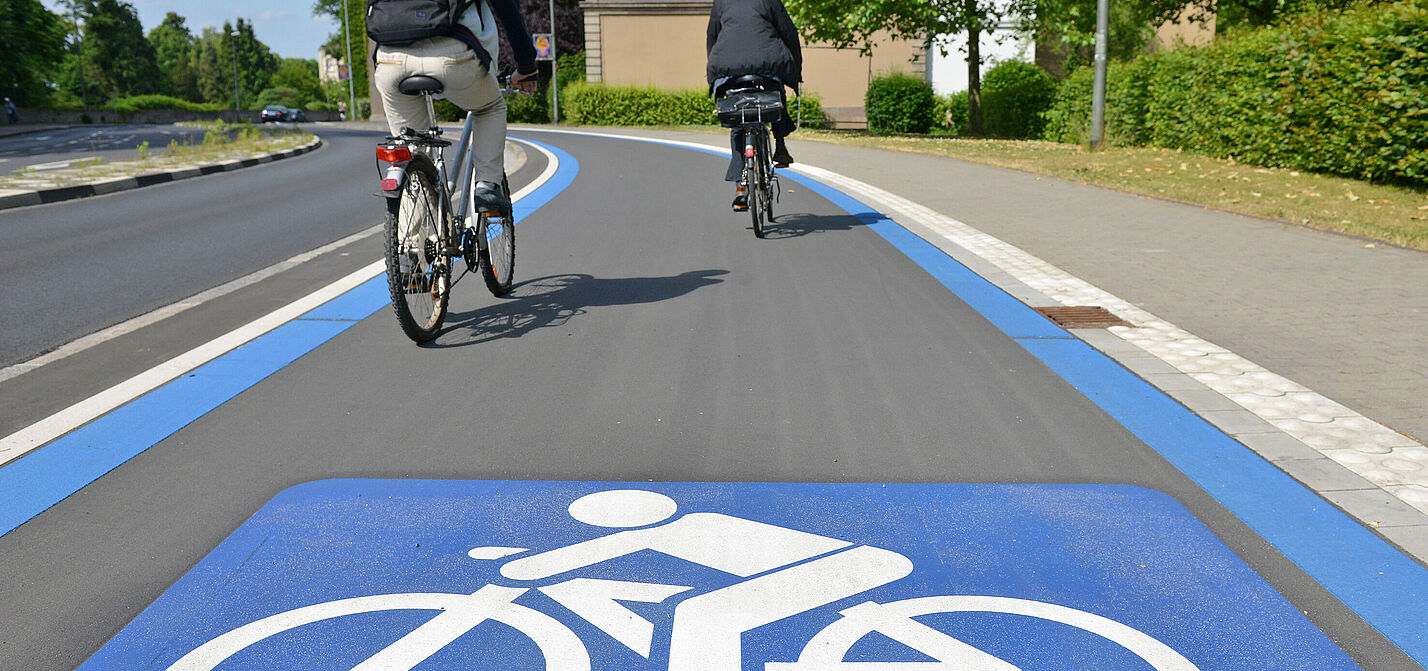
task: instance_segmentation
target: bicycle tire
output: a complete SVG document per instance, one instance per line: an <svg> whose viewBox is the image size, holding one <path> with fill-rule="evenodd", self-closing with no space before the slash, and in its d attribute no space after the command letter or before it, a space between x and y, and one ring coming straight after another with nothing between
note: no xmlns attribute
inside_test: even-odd
<svg viewBox="0 0 1428 671"><path fill-rule="evenodd" d="M433 185L438 177L429 162L415 157L407 168L407 178L400 197L387 200L387 215L384 222L385 260L392 305L402 331L413 341L419 343L428 342L437 336L447 313L450 284L450 266L440 252L445 246L442 233L440 198Z"/></svg>
<svg viewBox="0 0 1428 671"><path fill-rule="evenodd" d="M766 132L761 135L761 142L758 149L758 159L761 171L761 195L763 199L762 209L765 225L774 223L775 218L772 207L774 199L773 188L774 171L771 150L769 144L769 134Z"/></svg>
<svg viewBox="0 0 1428 671"><path fill-rule="evenodd" d="M748 209L751 215L754 233L757 238L763 238L765 234L761 210L763 201L761 193L762 185L762 177L759 170L757 157L747 157L745 171L746 177L746 200Z"/></svg>
<svg viewBox="0 0 1428 671"><path fill-rule="evenodd" d="M500 216L492 217L485 213L478 214L477 234L481 260L480 267L481 274L489 291L496 297L504 296L512 289L515 261L515 241L513 212L509 211ZM502 187L503 194L509 199L510 193L507 178L503 174Z"/></svg>

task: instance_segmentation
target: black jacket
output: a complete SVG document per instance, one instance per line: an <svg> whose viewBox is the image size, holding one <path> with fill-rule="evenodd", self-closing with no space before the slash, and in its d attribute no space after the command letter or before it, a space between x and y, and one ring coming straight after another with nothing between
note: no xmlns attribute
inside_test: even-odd
<svg viewBox="0 0 1428 671"><path fill-rule="evenodd" d="M801 68L802 60L800 43L797 31L781 0L714 0L707 31L707 79L712 86L718 78L751 74L772 75L796 90L802 79Z"/></svg>

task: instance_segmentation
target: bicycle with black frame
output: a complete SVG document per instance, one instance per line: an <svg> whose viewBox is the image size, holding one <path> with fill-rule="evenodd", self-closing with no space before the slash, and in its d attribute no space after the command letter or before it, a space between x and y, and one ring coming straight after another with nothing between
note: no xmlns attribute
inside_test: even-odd
<svg viewBox="0 0 1428 671"><path fill-rule="evenodd" d="M403 332L416 343L434 340L445 318L451 288L468 273L480 273L492 295L503 296L512 289L515 253L513 210L508 207L499 212L477 208L471 198L476 182L472 144L473 114L467 113L452 170L448 171L444 153L451 144L438 126L427 130L403 127L397 136L384 139L375 149L381 181L381 194L387 197L387 215L384 223L385 259L393 308ZM440 97L445 86L430 76L416 75L399 82L401 93L424 97L430 118L435 119L433 99ZM524 93L510 87L510 68L497 75L504 93ZM466 268L453 280L453 265L463 259ZM505 175L500 186L508 203L511 195Z"/></svg>
<svg viewBox="0 0 1428 671"><path fill-rule="evenodd" d="M747 209L751 215L755 237L765 238L766 224L774 222L773 204L779 200L780 190L776 167L771 158L771 124L785 114L785 99L782 92L782 84L773 78L756 75L744 75L725 82L716 93L715 102L717 115L722 125L744 134L743 167L740 182L745 188Z"/></svg>

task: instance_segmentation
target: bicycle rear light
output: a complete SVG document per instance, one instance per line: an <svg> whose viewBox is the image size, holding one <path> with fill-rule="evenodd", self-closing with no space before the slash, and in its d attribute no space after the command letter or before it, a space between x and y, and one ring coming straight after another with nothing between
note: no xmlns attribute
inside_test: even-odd
<svg viewBox="0 0 1428 671"><path fill-rule="evenodd" d="M751 145L746 145L744 152L744 157L754 157L755 153L754 147Z"/></svg>
<svg viewBox="0 0 1428 671"><path fill-rule="evenodd" d="M376 150L376 156L378 161L390 163L404 163L409 162L412 158L411 153L409 148L404 146L378 146Z"/></svg>

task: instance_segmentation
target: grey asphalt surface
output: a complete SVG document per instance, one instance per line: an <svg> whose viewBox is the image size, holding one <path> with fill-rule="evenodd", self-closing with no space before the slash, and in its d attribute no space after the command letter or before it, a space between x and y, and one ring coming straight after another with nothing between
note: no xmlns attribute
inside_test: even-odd
<svg viewBox="0 0 1428 671"><path fill-rule="evenodd" d="M68 203L35 206L0 212L0 287L0 314L24 315L24 319L8 320L0 342L0 367L31 358L47 349L249 273L381 222L372 212L378 201L367 192L352 192L354 181L376 174L370 152L375 132L334 130L326 134L336 142L304 156L230 174L214 175Z"/></svg>
<svg viewBox="0 0 1428 671"><path fill-rule="evenodd" d="M746 216L730 214L721 159L680 149L603 139L535 136L570 151L583 165L576 183L519 227L518 287L509 298L493 299L475 279L456 286L446 332L430 347L411 346L385 309L1 539L0 668L73 669L269 498L290 485L327 477L412 477L502 479L1121 483L1150 487L1175 497L1367 669L1410 669L1413 664L1185 477L883 240L827 202L797 187L784 196L778 236L755 241ZM184 228L202 228L168 255L190 279L165 286L217 283L376 223L368 193L370 137L327 132L328 148L292 161L86 201L22 210L49 213L16 226L0 214L4 231L58 221L116 225L161 218L94 244L187 237ZM374 237L301 269L107 345L107 349L0 384L0 406L35 389L66 393L47 376L114 377L120 367L207 321L275 302L378 256ZM86 268L104 284L124 282L109 301L163 281L163 268L129 280L131 263ZM299 244L292 228L254 213L274 210L307 212L320 232ZM245 262L182 258L206 248L257 247ZM171 300L154 292L99 322ZM248 172L296 184L245 184ZM441 394L410 394L412 379ZM103 310L104 299L70 311Z"/></svg>
<svg viewBox="0 0 1428 671"><path fill-rule="evenodd" d="M124 160L138 157L137 146L148 141L150 151L157 155L164 153L169 142L196 143L203 141L206 131L186 128L173 125L128 125L124 126L74 127L60 128L0 138L0 174L15 172L28 166L98 157L107 160Z"/></svg>

